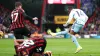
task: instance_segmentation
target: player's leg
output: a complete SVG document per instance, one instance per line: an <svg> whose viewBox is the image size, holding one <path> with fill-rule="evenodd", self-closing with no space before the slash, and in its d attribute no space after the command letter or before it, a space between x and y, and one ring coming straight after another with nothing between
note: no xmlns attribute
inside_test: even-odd
<svg viewBox="0 0 100 56"><path fill-rule="evenodd" d="M49 33L53 36L59 35L70 34L66 31L60 31L62 32L54 33Z"/></svg>
<svg viewBox="0 0 100 56"><path fill-rule="evenodd" d="M75 53L79 52L82 48L77 40L75 35L70 35L72 36L72 40L75 45L76 45L77 49L75 52Z"/></svg>
<svg viewBox="0 0 100 56"><path fill-rule="evenodd" d="M18 52L19 54L18 50L17 52L18 44L20 44L23 42L15 42L14 40L14 46L16 55L15 53L14 56L18 56Z"/></svg>
<svg viewBox="0 0 100 56"><path fill-rule="evenodd" d="M13 56L22 56L22 54L19 50L18 52L18 47L22 44L19 44L24 42L24 39L15 39L14 42L16 54Z"/></svg>
<svg viewBox="0 0 100 56"><path fill-rule="evenodd" d="M53 36L60 35L65 35L63 34L71 35L69 33L70 27L68 30L66 27L65 31L63 31L56 33L49 33Z"/></svg>
<svg viewBox="0 0 100 56"><path fill-rule="evenodd" d="M72 28L70 32L72 39L72 40L75 44L78 50L77 49L75 53L79 52L82 48L78 42L76 38L75 33L76 31L76 33L79 32L79 31L83 26L84 25L74 24L73 23Z"/></svg>
<svg viewBox="0 0 100 56"><path fill-rule="evenodd" d="M15 29L14 31L14 35L16 39L24 39L24 38L21 32L21 29ZM18 52L17 51L17 46L18 45L14 45L15 50L16 54L13 56L17 56ZM19 43L21 44L23 42L18 42ZM13 42L15 43L15 41ZM17 44L17 41L16 43Z"/></svg>
<svg viewBox="0 0 100 56"><path fill-rule="evenodd" d="M23 35L22 34L22 28L19 28L14 30L14 35L16 39L24 39Z"/></svg>
<svg viewBox="0 0 100 56"><path fill-rule="evenodd" d="M17 49L19 45L19 44L15 39L14 41L14 46L16 54L13 56L18 56L18 52Z"/></svg>
<svg viewBox="0 0 100 56"><path fill-rule="evenodd" d="M65 31L63 31L56 33L51 33L53 32L50 33L52 36L63 35L65 34L70 35L69 30L72 28L70 27L67 29L66 27Z"/></svg>
<svg viewBox="0 0 100 56"><path fill-rule="evenodd" d="M31 34L31 33L25 26L23 29L23 35L27 36L29 38Z"/></svg>

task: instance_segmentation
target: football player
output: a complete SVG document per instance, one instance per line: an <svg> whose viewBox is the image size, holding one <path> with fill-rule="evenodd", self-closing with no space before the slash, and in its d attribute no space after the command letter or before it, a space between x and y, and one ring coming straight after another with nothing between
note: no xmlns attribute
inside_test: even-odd
<svg viewBox="0 0 100 56"><path fill-rule="evenodd" d="M69 15L69 19L67 21L65 25L64 23L64 26L68 26L70 24L71 20L75 20L75 21L72 26L70 30L68 31L64 31L56 33L51 33L52 37L53 36L64 34L69 34L72 38L73 44L74 42L77 48L75 52L76 53L78 53L81 49L82 51L82 48L78 42L76 38L75 34L81 30L84 26L88 19L88 16L80 9L72 9Z"/></svg>
<svg viewBox="0 0 100 56"><path fill-rule="evenodd" d="M42 34L39 34L35 32L35 35L31 36L31 38L25 40L23 39L16 39L15 38L14 43L16 47L16 53L17 55L15 56L52 56L51 51L44 52L45 48L47 43L45 37L44 39ZM22 42L22 44L19 43Z"/></svg>

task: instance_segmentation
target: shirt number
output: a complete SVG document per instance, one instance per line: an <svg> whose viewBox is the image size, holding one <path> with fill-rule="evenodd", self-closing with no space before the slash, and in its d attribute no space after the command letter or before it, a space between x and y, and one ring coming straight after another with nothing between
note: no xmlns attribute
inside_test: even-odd
<svg viewBox="0 0 100 56"><path fill-rule="evenodd" d="M31 40L26 40L23 42L23 46L28 47L31 45L34 45L34 42Z"/></svg>
<svg viewBox="0 0 100 56"><path fill-rule="evenodd" d="M76 11L79 17L83 15L81 11Z"/></svg>
<svg viewBox="0 0 100 56"><path fill-rule="evenodd" d="M17 12L12 14L11 13L12 21L12 22L16 22L16 21L18 18L18 13Z"/></svg>
<svg viewBox="0 0 100 56"><path fill-rule="evenodd" d="M18 48L18 49L22 49L26 47L29 47L30 45L34 45L34 42L31 40L25 40Z"/></svg>

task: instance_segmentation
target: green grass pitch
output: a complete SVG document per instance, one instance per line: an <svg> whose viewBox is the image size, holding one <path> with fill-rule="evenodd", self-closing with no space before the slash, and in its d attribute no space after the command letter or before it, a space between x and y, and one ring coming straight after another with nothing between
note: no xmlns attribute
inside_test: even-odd
<svg viewBox="0 0 100 56"><path fill-rule="evenodd" d="M83 48L83 50L76 54L74 54L74 53L76 49L76 48L75 44L73 44L71 39L47 39L47 43L48 43L45 51L48 50L52 51L53 55L54 56L100 56L100 39L78 39L79 42ZM13 39L0 39L0 56L13 56L14 52L15 54L13 44Z"/></svg>

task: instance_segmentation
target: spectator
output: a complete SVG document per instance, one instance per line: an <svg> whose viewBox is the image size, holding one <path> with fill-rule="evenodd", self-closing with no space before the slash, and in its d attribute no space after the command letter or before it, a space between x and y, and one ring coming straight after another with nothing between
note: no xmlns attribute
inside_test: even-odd
<svg viewBox="0 0 100 56"><path fill-rule="evenodd" d="M0 30L2 30L2 26L4 26L2 24L3 20L1 16L0 17Z"/></svg>
<svg viewBox="0 0 100 56"><path fill-rule="evenodd" d="M99 24L98 31L98 35L100 35L100 26Z"/></svg>

